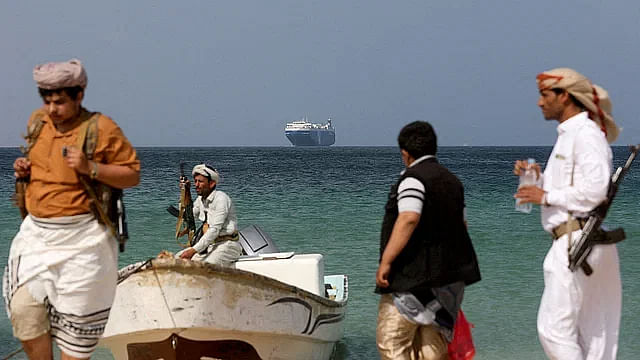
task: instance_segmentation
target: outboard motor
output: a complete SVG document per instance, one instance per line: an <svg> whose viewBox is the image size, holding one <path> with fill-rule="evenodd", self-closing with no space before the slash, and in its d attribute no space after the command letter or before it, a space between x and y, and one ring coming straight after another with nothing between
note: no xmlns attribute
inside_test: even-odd
<svg viewBox="0 0 640 360"><path fill-rule="evenodd" d="M270 235L256 225L249 225L239 231L239 242L242 247L245 254L250 256L253 255L269 253L275 253L279 252L278 248L275 245Z"/></svg>

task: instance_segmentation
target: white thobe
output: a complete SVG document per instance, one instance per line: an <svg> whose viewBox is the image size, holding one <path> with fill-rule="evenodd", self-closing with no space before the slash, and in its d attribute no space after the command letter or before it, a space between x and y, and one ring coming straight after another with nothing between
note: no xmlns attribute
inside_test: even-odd
<svg viewBox="0 0 640 360"><path fill-rule="evenodd" d="M621 307L621 286L618 257L616 245L596 245L587 260L594 270L592 276L586 276L582 270L571 272L568 268L568 242L577 240L582 232L578 230L569 235L564 235L553 242L543 264L545 288L542 297L538 314L538 334L545 352L550 359L575 360L616 359ZM543 188L548 206L542 206L541 216L544 229L549 232L555 227L568 220L570 216L582 217L605 199L612 170L612 153L604 135L595 123L589 119L585 111L565 121L558 126L558 138L546 166L543 176Z"/></svg>
<svg viewBox="0 0 640 360"><path fill-rule="evenodd" d="M205 198L198 196L193 205L193 215L200 220L207 223L209 228L193 247L197 253L193 256L192 260L202 261L227 266L238 259L242 254L242 246L236 241L231 240L219 242L214 241L220 236L237 234L237 218L235 208L229 196L223 192L218 190L214 190ZM177 253L176 256L178 256L187 249ZM200 255L204 250L206 250L206 254Z"/></svg>
<svg viewBox="0 0 640 360"><path fill-rule="evenodd" d="M229 196L224 192L217 190L213 190L205 199L200 196L194 201L193 208L193 213L199 220L208 222L209 228L206 232L193 247L198 253L201 252L214 242L218 236L234 234L237 230L237 219L235 209Z"/></svg>

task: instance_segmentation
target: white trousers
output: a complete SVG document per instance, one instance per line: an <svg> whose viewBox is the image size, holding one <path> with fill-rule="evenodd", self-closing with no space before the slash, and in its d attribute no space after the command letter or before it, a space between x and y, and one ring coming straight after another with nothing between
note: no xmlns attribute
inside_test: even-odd
<svg viewBox="0 0 640 360"><path fill-rule="evenodd" d="M621 308L621 285L618 255L616 245L596 245L587 260L593 269L592 276L586 276L581 269L571 272L568 268L568 234L552 242L551 247L545 258L543 266L544 274L544 289L539 309L537 323L539 338L546 354L551 360L607 360L616 358ZM570 234L573 241L580 239L581 229Z"/></svg>
<svg viewBox="0 0 640 360"><path fill-rule="evenodd" d="M236 241L225 241L209 245L206 255L195 254L191 259L195 261L202 261L213 264L225 266L229 266L239 258L242 254L242 246Z"/></svg>

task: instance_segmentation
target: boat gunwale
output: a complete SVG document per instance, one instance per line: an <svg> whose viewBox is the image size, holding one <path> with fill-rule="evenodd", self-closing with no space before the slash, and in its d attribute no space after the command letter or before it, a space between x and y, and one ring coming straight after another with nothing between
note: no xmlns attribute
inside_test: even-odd
<svg viewBox="0 0 640 360"><path fill-rule="evenodd" d="M209 273L210 274L220 274L241 279L250 284L258 281L268 286L309 298L325 306L335 308L346 307L348 300L348 276L343 274L338 274L344 277L344 295L343 299L338 301L329 299L292 285L287 284L275 279L262 275L248 271L203 262L172 258L162 259L163 258L151 260L151 267L142 270L131 275L132 276L138 275L153 270L171 270L186 274L192 273L197 274ZM127 278L123 283L128 280Z"/></svg>

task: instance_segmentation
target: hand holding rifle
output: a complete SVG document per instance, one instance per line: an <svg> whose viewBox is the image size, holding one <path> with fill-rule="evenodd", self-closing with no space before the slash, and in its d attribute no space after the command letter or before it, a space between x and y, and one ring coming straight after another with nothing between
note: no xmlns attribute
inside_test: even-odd
<svg viewBox="0 0 640 360"><path fill-rule="evenodd" d="M194 238L196 229L195 224L195 220L193 214L193 205L190 192L190 183L184 172L184 163L180 163L180 202L178 210L175 236L177 240L186 235L188 236L188 240L186 244L182 243L178 241L178 244L183 247L190 247Z"/></svg>
<svg viewBox="0 0 640 360"><path fill-rule="evenodd" d="M180 209L180 213L185 213L191 209L191 216L193 219L192 210L192 201L190 191L190 182L188 178L182 174L180 177ZM187 220L187 225L176 234L176 239L188 234L191 230L188 223L188 218ZM193 237L189 237L189 244L191 241ZM185 214L187 218L189 215ZM189 210L186 209L189 208Z"/></svg>
<svg viewBox="0 0 640 360"><path fill-rule="evenodd" d="M15 192L12 198L14 204L19 208L21 216L24 220L28 213L26 207L25 201L26 197L26 188L29 181L30 173L31 162L25 157L20 157L15 160L13 165L15 180Z"/></svg>
<svg viewBox="0 0 640 360"><path fill-rule="evenodd" d="M28 178L30 174L30 171L31 163L27 158L23 157L18 157L14 162L13 167L14 171L14 175L17 179Z"/></svg>

